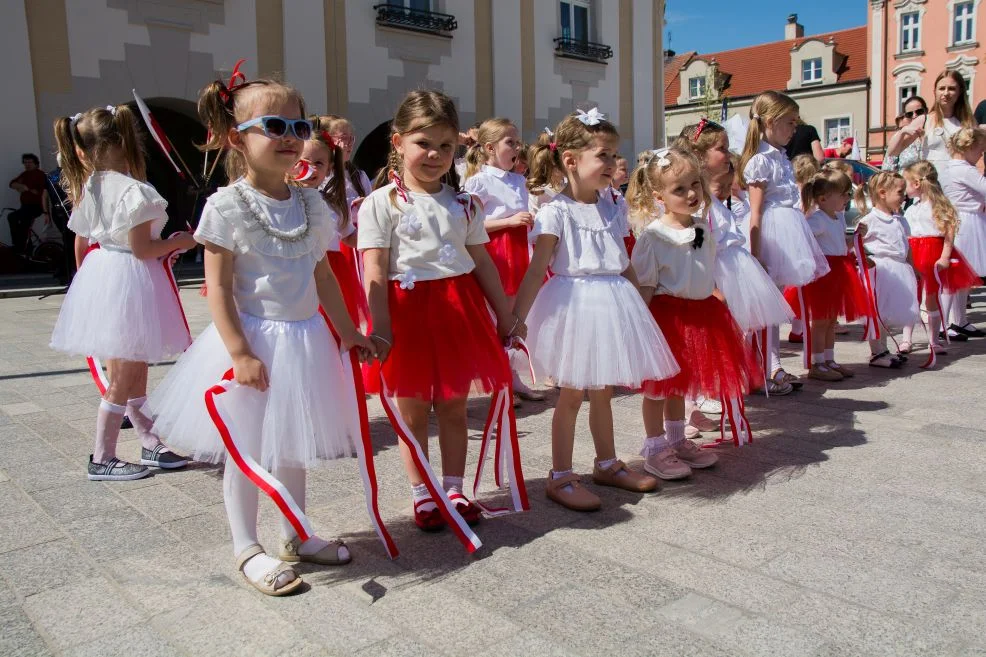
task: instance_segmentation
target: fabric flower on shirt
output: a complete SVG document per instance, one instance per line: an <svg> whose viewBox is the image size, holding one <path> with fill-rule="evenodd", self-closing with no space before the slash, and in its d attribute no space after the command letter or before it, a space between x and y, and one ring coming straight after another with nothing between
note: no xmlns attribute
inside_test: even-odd
<svg viewBox="0 0 986 657"><path fill-rule="evenodd" d="M439 258L439 263L446 266L450 266L456 263L457 256L457 252L455 248L452 244L445 242L438 252Z"/></svg>
<svg viewBox="0 0 986 657"><path fill-rule="evenodd" d="M400 288L404 290L410 290L414 289L415 285L416 277L412 270L405 273L396 277L396 280L400 281Z"/></svg>
<svg viewBox="0 0 986 657"><path fill-rule="evenodd" d="M400 217L397 229L398 234L404 235L410 239L417 239L420 235L422 227L422 223L415 214L411 212L407 212Z"/></svg>

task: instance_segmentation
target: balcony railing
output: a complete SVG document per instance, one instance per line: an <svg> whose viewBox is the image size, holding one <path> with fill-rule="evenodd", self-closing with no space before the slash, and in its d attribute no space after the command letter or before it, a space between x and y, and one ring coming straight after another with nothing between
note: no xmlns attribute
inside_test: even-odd
<svg viewBox="0 0 986 657"><path fill-rule="evenodd" d="M457 30L457 21L453 15L417 9L413 9L398 5L390 4L379 4L372 7L377 11L376 23L380 25L445 36L451 36L447 33Z"/></svg>
<svg viewBox="0 0 986 657"><path fill-rule="evenodd" d="M607 45L577 39L569 37L558 37L553 40L555 44L555 53L562 56L598 62L603 62L613 56L613 51L611 47Z"/></svg>

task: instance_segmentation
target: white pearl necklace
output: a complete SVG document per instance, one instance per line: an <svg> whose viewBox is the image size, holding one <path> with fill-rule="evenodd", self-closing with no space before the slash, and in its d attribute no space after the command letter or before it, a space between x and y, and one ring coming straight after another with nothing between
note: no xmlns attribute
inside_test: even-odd
<svg viewBox="0 0 986 657"><path fill-rule="evenodd" d="M304 193L300 194L303 207L305 220L303 225L291 230L283 231L274 227L262 212L258 211L253 200L246 196L239 185L233 185L233 189L246 206L264 232L270 236L286 242L300 242L307 238L311 230L310 209Z"/></svg>

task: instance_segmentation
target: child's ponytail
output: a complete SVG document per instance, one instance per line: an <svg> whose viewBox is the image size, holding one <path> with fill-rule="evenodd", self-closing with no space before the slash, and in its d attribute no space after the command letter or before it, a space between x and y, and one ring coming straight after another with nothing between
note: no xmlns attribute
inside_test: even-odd
<svg viewBox="0 0 986 657"><path fill-rule="evenodd" d="M130 176L138 180L146 182L146 162L142 142L139 135L136 114L126 105L115 106L111 111L116 130L120 137L120 145L129 168Z"/></svg>
<svg viewBox="0 0 986 657"><path fill-rule="evenodd" d="M200 148L204 152L212 151L225 152L225 167L228 179L231 182L241 177L245 172L245 163L241 154L232 149L228 149L228 134L236 125L234 110L233 94L221 80L216 80L206 85L200 93L197 108L201 121L208 127L207 140Z"/></svg>
<svg viewBox="0 0 986 657"><path fill-rule="evenodd" d="M944 193L940 185L937 169L928 160L920 160L906 167L903 173L904 177L917 182L920 192L920 200L930 202L936 227L944 235L957 233L960 221L958 214L954 206Z"/></svg>
<svg viewBox="0 0 986 657"><path fill-rule="evenodd" d="M545 131L539 135L537 142L532 145L529 150L529 173L527 183L528 191L538 193L551 186L555 173L564 171L557 148L557 145Z"/></svg>
<svg viewBox="0 0 986 657"><path fill-rule="evenodd" d="M467 180L478 172L487 161L487 157L483 145L477 141L468 148L465 155L466 167L464 178Z"/></svg>
<svg viewBox="0 0 986 657"><path fill-rule="evenodd" d="M82 188L90 172L88 168L78 156L74 134L75 130L75 121L82 116L77 114L77 117L62 117L55 120L54 125L54 133L62 171L61 183L73 204L77 205L81 200Z"/></svg>
<svg viewBox="0 0 986 657"><path fill-rule="evenodd" d="M744 172L747 164L759 151L768 123L776 122L782 117L791 113L796 113L800 110L798 103L785 94L774 91L767 91L759 95L752 103L749 111L750 121L740 161L739 171L741 184L745 189L746 183Z"/></svg>

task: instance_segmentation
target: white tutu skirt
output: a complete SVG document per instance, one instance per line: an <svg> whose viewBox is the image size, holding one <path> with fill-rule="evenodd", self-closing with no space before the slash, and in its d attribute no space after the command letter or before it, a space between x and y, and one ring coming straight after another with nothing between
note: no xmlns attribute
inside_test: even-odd
<svg viewBox="0 0 986 657"><path fill-rule="evenodd" d="M976 274L981 277L986 276L986 213L959 212L960 225L955 240L955 246L960 251Z"/></svg>
<svg viewBox="0 0 986 657"><path fill-rule="evenodd" d="M826 259L815 239L803 214L795 208L780 206L768 206L764 210L761 220L760 241L760 259L765 270L778 287L800 287L828 273L829 267ZM749 214L744 219L743 227L748 243L753 244L750 239Z"/></svg>
<svg viewBox="0 0 986 657"><path fill-rule="evenodd" d="M790 322L795 315L780 291L756 259L741 246L735 245L716 252L715 283L725 298L729 310L738 325L744 332L757 331L770 326L777 326Z"/></svg>
<svg viewBox="0 0 986 657"><path fill-rule="evenodd" d="M92 251L86 256L65 297L50 342L52 349L76 355L97 357L102 360L117 359L141 362L157 362L179 355L191 342L180 308L162 261L155 259L138 260L132 253L101 248Z"/></svg>
<svg viewBox="0 0 986 657"><path fill-rule="evenodd" d="M881 320L887 328L901 328L921 322L917 293L917 280L913 269L909 264L889 258L874 257L875 270L870 270L870 275L873 279L877 304Z"/></svg>
<svg viewBox="0 0 986 657"><path fill-rule="evenodd" d="M236 387L216 398L236 426L231 428L234 436L264 468L307 467L319 461L353 455L353 439L359 436L359 427L353 423L353 393L344 389L353 386L352 380L345 377L342 361L326 323L320 315L301 321L267 320L240 313L240 320L247 340L254 353L266 366L271 386L263 393L248 387ZM217 463L225 459L226 450L205 406L204 393L232 367L232 361L213 323L192 344L149 397L142 410L155 420L153 428L173 449L198 461Z"/></svg>
<svg viewBox="0 0 986 657"><path fill-rule="evenodd" d="M595 389L616 385L639 389L644 380L661 380L674 375L680 370L660 329L632 283L618 275L579 276L553 276L541 288L527 318L528 334L527 340L536 374L550 379L560 386L575 389Z"/></svg>

